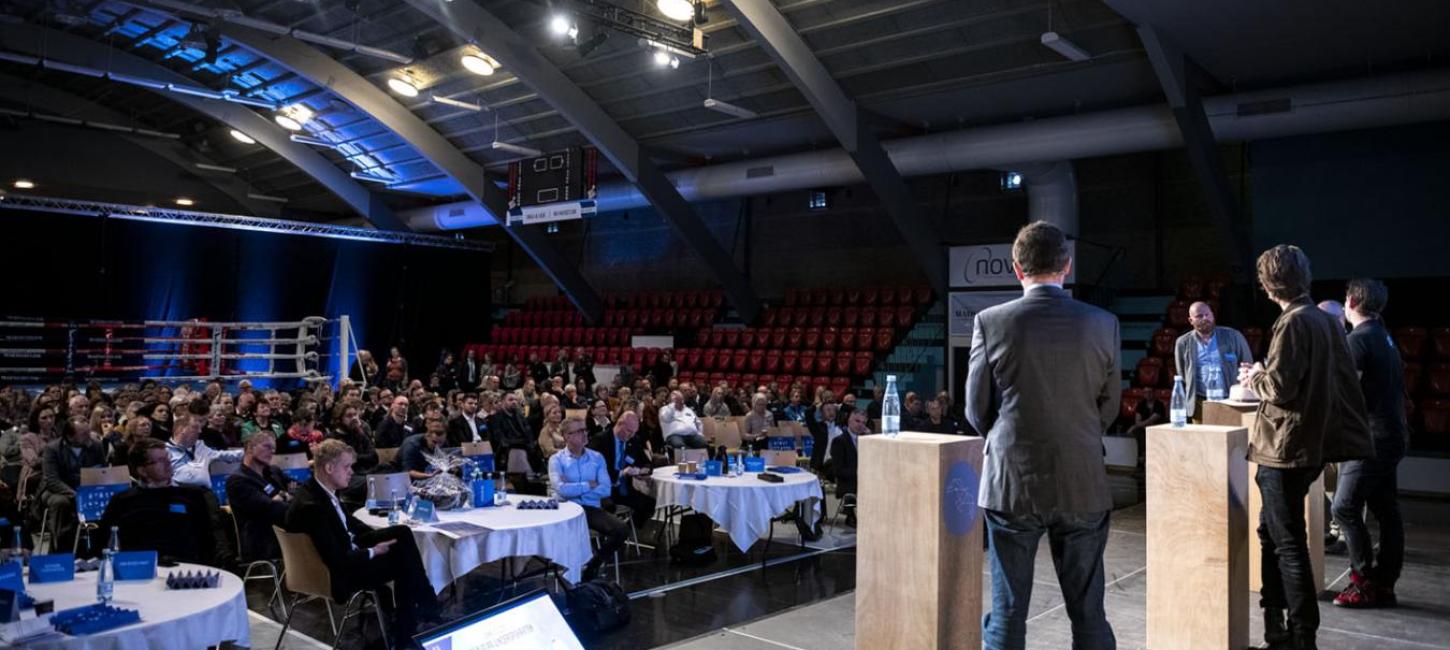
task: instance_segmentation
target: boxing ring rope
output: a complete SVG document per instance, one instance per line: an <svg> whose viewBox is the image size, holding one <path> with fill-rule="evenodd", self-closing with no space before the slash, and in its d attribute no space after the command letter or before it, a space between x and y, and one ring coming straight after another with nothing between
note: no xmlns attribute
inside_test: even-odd
<svg viewBox="0 0 1450 650"><path fill-rule="evenodd" d="M51 381L66 377L109 380L152 379L164 381L239 381L245 379L298 379L312 384L346 376L357 350L348 315L337 318L310 317L295 321L261 321L155 320L133 321L107 320L65 320L0 316L0 381ZM258 370L253 362L261 362L265 362L265 370Z"/></svg>

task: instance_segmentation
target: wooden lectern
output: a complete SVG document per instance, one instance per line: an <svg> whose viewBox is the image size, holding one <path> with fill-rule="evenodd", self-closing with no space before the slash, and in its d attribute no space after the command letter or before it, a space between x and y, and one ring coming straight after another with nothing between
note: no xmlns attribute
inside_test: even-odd
<svg viewBox="0 0 1450 650"><path fill-rule="evenodd" d="M1311 486L1305 498L1305 514L1309 555L1315 584L1323 590L1325 582L1325 554L1324 547L1325 527L1324 478L1322 474ZM1262 584L1262 553L1257 531L1261 507L1261 497L1254 478L1258 464L1250 462L1248 466L1249 506L1249 589L1258 593ZM1204 424L1251 427L1256 418L1256 403L1217 401L1204 401L1202 409Z"/></svg>
<svg viewBox="0 0 1450 650"><path fill-rule="evenodd" d="M859 438L858 482L863 488L858 496L857 567L855 626L855 647L862 650L899 649L981 648L983 522L977 499L984 448L984 438L910 432L903 432L896 439L874 434Z"/></svg>
<svg viewBox="0 0 1450 650"><path fill-rule="evenodd" d="M1200 649L1239 650L1248 646L1248 595L1247 430L1242 427L1191 425L1179 429L1164 424L1146 429L1147 618L1147 647L1157 650Z"/></svg>

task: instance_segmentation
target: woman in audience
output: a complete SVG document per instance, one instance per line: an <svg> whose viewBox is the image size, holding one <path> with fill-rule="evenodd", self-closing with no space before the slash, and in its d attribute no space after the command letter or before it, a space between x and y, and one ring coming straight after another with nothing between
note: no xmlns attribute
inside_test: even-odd
<svg viewBox="0 0 1450 650"><path fill-rule="evenodd" d="M219 403L213 403L209 408L200 438L210 448L220 450L232 448L239 446L239 440L234 440L230 437L236 435L235 430L229 431L228 422L228 412L226 407Z"/></svg>
<svg viewBox="0 0 1450 650"><path fill-rule="evenodd" d="M152 436L164 442L170 440L172 417L170 407L167 402L150 403L137 414L152 420ZM157 400L161 397L161 393L157 393Z"/></svg>
<svg viewBox="0 0 1450 650"><path fill-rule="evenodd" d="M732 416L743 416L752 409L751 405L753 401L753 397L747 386L741 385L736 387L733 394L727 394L726 398L726 402L730 409Z"/></svg>
<svg viewBox="0 0 1450 650"><path fill-rule="evenodd" d="M408 368L407 362L403 357L400 350L397 346L390 347L390 355L387 361L386 372L386 383L395 389L407 385L409 381Z"/></svg>
<svg viewBox="0 0 1450 650"><path fill-rule="evenodd" d="M485 353L478 370L479 382L478 386L482 388L484 379L490 376L494 376L499 374L499 368L493 357L492 353Z"/></svg>
<svg viewBox="0 0 1450 650"><path fill-rule="evenodd" d="M316 418L311 408L301 408L294 417L292 426L287 430L287 437L290 441L285 444L279 443L279 453L295 453L299 451L308 453L310 458L312 452L325 438L323 431L316 426Z"/></svg>
<svg viewBox="0 0 1450 650"><path fill-rule="evenodd" d="M638 412L640 419L640 424L636 435L642 437L653 458L657 453L661 457L665 453L666 447L664 440L662 427L659 420L659 402L651 397L647 396L639 402Z"/></svg>
<svg viewBox="0 0 1450 650"><path fill-rule="evenodd" d="M516 390L523 385L523 378L515 358L512 358L504 365L501 377L501 386L504 391L511 391Z"/></svg>
<svg viewBox="0 0 1450 650"><path fill-rule="evenodd" d="M713 417L718 419L727 417L731 415L731 411L725 399L725 389L719 386L712 389L709 399L702 409L704 411L702 415L706 417Z"/></svg>
<svg viewBox="0 0 1450 650"><path fill-rule="evenodd" d="M105 449L108 464L115 466L127 466L129 459L129 450L141 440L152 438L153 421L149 418L142 416L130 418L121 428L121 435L119 439L112 442Z"/></svg>
<svg viewBox="0 0 1450 650"><path fill-rule="evenodd" d="M591 438L598 435L603 432L612 431L613 421L607 400L601 399L595 401L591 409L587 422L588 433Z"/></svg>
<svg viewBox="0 0 1450 650"><path fill-rule="evenodd" d="M744 417L741 431L742 437L742 446L756 450L762 450L767 448L767 433L775 424L774 416L768 410L768 397L762 393L758 393L751 400L752 409Z"/></svg>
<svg viewBox="0 0 1450 650"><path fill-rule="evenodd" d="M99 442L114 436L118 437L120 433L116 429L113 409L98 400L91 410L90 425L92 434Z"/></svg>
<svg viewBox="0 0 1450 650"><path fill-rule="evenodd" d="M564 447L561 425L563 420L562 411L556 403L544 407L544 421L538 437L538 443L542 454L546 457L551 457L555 452Z"/></svg>
<svg viewBox="0 0 1450 650"><path fill-rule="evenodd" d="M4 462L4 470L0 477L15 490L17 500L32 491L38 485L41 468L41 453L45 445L57 437L55 426L56 409L37 400L37 405L30 414L26 427L23 431L18 428L0 440L0 456Z"/></svg>

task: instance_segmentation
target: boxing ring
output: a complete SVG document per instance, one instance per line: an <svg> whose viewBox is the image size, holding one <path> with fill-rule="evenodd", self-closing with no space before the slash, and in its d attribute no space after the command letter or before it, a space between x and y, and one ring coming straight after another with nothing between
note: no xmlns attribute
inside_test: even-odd
<svg viewBox="0 0 1450 650"><path fill-rule="evenodd" d="M256 322L222 322L199 319L175 321L69 320L0 316L0 381L12 383L53 383L66 378L82 381L130 381L148 379L171 382L201 381L294 380L307 383L332 382L346 376L357 350L348 315L337 318L308 317L298 321Z"/></svg>

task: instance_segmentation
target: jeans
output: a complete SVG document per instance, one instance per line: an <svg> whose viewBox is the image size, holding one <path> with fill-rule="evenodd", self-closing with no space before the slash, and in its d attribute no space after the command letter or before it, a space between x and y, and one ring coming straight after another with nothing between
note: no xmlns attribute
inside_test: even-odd
<svg viewBox="0 0 1450 650"><path fill-rule="evenodd" d="M703 435L697 434L671 434L665 439L668 446L676 448L703 449L708 448L708 443Z"/></svg>
<svg viewBox="0 0 1450 650"><path fill-rule="evenodd" d="M1279 469L1260 465L1255 478L1260 491L1262 504L1257 532L1261 545L1261 562L1262 582L1260 606L1266 609L1287 609L1290 630L1297 640L1312 640L1319 626L1320 620L1316 598L1319 590L1313 582L1313 574L1308 552L1304 504L1309 488L1321 473L1322 467Z"/></svg>
<svg viewBox="0 0 1450 650"><path fill-rule="evenodd" d="M1025 647L1027 614L1030 602L1035 557L1041 536L1047 534L1058 579L1065 601L1064 606L1071 620L1074 650L1115 650L1115 637L1104 611L1104 570L1103 555L1109 531L1109 512L1022 515L986 510L985 515L989 547L988 560L992 569L992 608L983 618L983 649L988 650L1019 650Z"/></svg>
<svg viewBox="0 0 1450 650"><path fill-rule="evenodd" d="M1370 578L1383 586L1392 587L1399 578L1403 563L1404 551L1404 536L1403 525L1397 501L1397 469L1399 458L1388 460L1373 459L1341 462L1338 487L1336 491L1332 512L1334 520L1338 523L1347 545L1353 571L1361 576ZM1378 558L1374 557L1373 545L1363 515L1366 505L1379 523L1380 547Z"/></svg>
<svg viewBox="0 0 1450 650"><path fill-rule="evenodd" d="M590 560L586 569L591 573L606 561L613 557L614 553L620 549L628 539L629 530L626 524L614 515L598 507L590 506L583 506L586 516L587 525L590 530L600 534L600 548Z"/></svg>

